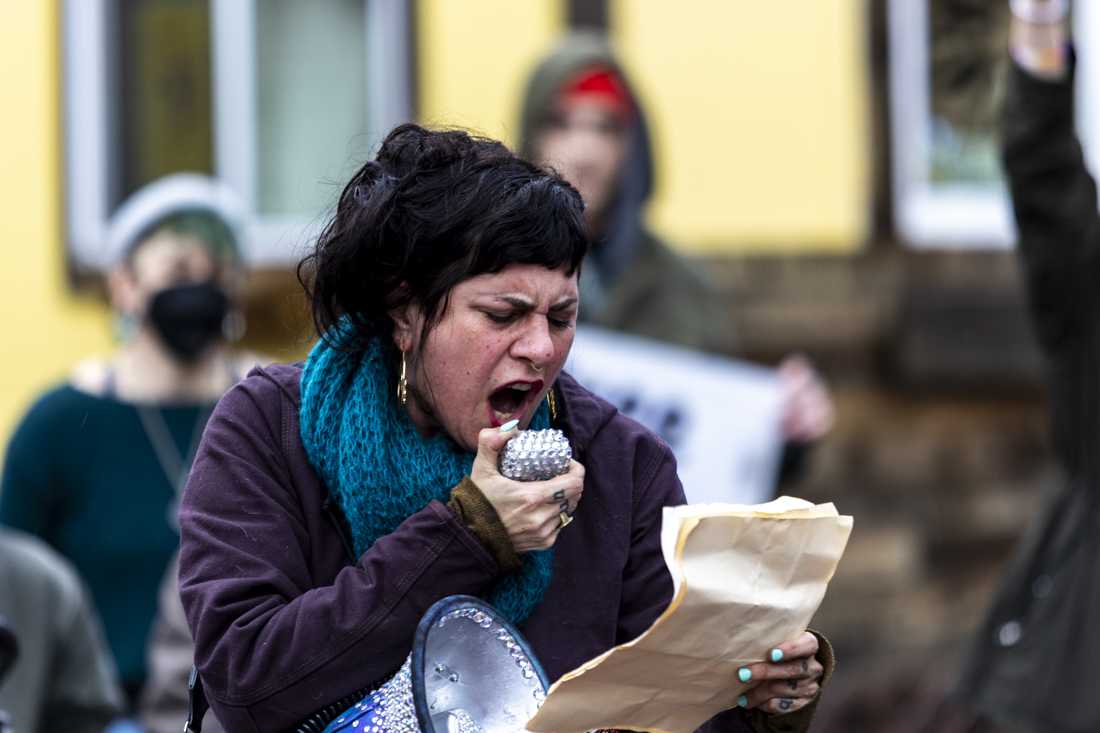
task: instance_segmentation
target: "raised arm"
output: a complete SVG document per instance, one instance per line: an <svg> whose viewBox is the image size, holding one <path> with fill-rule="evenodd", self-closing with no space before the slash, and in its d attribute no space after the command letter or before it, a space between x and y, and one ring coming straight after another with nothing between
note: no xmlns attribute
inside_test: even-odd
<svg viewBox="0 0 1100 733"><path fill-rule="evenodd" d="M1036 1L1013 2L1012 61L1002 119L1003 159L1019 234L1019 245L1041 345L1056 358L1079 343L1084 328L1096 316L1094 291L1100 252L1100 224L1095 183L1087 170L1075 130L1072 63L1069 59L1064 15L1058 11L1066 2Z"/></svg>
<svg viewBox="0 0 1100 733"><path fill-rule="evenodd" d="M1019 234L1019 250L1033 318L1040 343L1048 358L1055 449L1070 473L1100 476L1094 441L1100 430L1100 283L1100 221L1095 184L1087 169L1074 126L1072 61L1068 52L1064 0L1013 1L1012 63L1002 121L1003 156Z"/></svg>

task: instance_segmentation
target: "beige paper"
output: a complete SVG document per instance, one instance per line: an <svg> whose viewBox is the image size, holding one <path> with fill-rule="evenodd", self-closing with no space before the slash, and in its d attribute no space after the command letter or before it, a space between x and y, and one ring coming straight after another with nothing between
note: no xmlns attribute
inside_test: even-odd
<svg viewBox="0 0 1100 733"><path fill-rule="evenodd" d="M674 598L663 614L637 639L612 649L563 676L551 688L545 702L526 728L536 733L581 733L601 727L668 733L690 733L716 713L734 706L746 687L737 677L739 667L763 660L770 649L801 634L816 611L845 548L852 526L852 517L838 515L832 504L816 505L786 496L771 502L755 506L711 504L665 508L662 529L662 548L675 586Z"/></svg>

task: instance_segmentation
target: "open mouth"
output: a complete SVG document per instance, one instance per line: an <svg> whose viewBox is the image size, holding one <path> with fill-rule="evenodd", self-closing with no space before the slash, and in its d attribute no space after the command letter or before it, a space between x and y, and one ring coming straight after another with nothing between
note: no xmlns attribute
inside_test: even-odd
<svg viewBox="0 0 1100 733"><path fill-rule="evenodd" d="M529 382L517 381L501 386L489 394L489 403L490 421L493 427L497 427L513 419L521 419L527 408L542 389L543 383L539 381Z"/></svg>

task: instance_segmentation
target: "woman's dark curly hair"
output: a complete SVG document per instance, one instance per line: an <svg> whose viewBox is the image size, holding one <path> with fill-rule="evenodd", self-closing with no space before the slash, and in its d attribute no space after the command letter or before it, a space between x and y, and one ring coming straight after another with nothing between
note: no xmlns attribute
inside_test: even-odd
<svg viewBox="0 0 1100 733"><path fill-rule="evenodd" d="M310 298L315 326L322 337L345 316L353 323L358 341L392 335L390 310L415 303L425 315L423 336L443 317L451 288L469 277L499 271L511 264L533 264L576 272L589 246L583 223L583 204L579 193L561 177L521 159L499 142L458 131L432 131L411 123L396 127L384 141L375 159L362 166L342 191L335 214L320 235L313 252L298 264L298 277Z"/></svg>

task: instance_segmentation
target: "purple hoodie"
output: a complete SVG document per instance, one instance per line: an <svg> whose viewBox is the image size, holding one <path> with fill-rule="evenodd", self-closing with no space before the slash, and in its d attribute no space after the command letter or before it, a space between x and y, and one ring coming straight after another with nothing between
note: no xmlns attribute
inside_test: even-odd
<svg viewBox="0 0 1100 733"><path fill-rule="evenodd" d="M221 400L206 428L181 505L180 590L196 646L195 655L212 708L228 731L283 731L293 727L324 706L392 674L408 654L419 618L436 601L450 594L484 595L499 575L495 560L479 540L443 504L433 501L357 558L351 554L340 510L308 462L298 430L300 367L280 365L255 370ZM657 618L671 600L672 586L659 546L662 507L685 502L674 459L666 443L563 374L557 383L560 409L558 424L568 435L577 459L586 467L585 490L573 523L561 533L555 546L554 575L543 602L521 627L551 680L615 645L635 638ZM735 709L707 724L714 730L751 730L747 714Z"/></svg>

